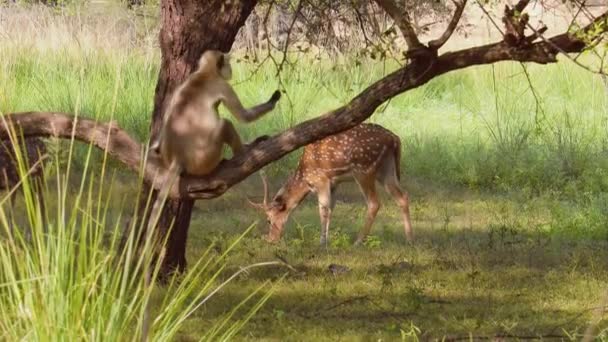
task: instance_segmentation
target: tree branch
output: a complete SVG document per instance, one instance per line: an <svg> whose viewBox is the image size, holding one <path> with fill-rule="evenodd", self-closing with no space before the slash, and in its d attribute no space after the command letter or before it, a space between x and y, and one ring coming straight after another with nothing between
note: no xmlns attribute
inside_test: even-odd
<svg viewBox="0 0 608 342"><path fill-rule="evenodd" d="M443 34L437 39L429 42L428 45L431 49L437 50L443 46L449 39L455 30L462 16L462 14L468 0L461 0L461 2L454 1L456 8L455 12L451 20Z"/></svg>
<svg viewBox="0 0 608 342"><path fill-rule="evenodd" d="M194 199L206 199L218 197L229 189L266 165L279 159L298 148L325 137L351 128L367 119L381 104L395 96L424 84L434 77L456 70L476 65L488 64L508 60L546 64L557 62L558 53L573 53L582 51L586 45L573 33L565 33L525 46L514 47L503 41L492 44L446 53L440 56L427 59L416 59L404 67L397 70L371 85L344 106L316 118L301 123L296 126L255 145L245 153L237 155L231 159L222 161L215 171L208 176L197 178L185 175L181 177L178 183L170 192L171 198L182 197ZM78 118L62 113L47 112L12 113L5 116L6 120L22 131L24 136L52 136L64 138L72 138L93 144L98 148L103 149L133 170L139 171L142 163L144 148L124 131L113 123L103 124L90 119ZM158 189L163 185L157 178L165 172L158 157L149 155L145 164L143 174L145 179ZM606 12L584 28L583 32L590 30L594 24L608 21L608 12ZM2 123L0 127L0 139L8 137L7 127ZM608 25L603 25L604 30L608 30Z"/></svg>
<svg viewBox="0 0 608 342"><path fill-rule="evenodd" d="M515 5L514 10L520 13L524 10L527 5L529 4L530 0L521 0Z"/></svg>
<svg viewBox="0 0 608 342"><path fill-rule="evenodd" d="M529 17L527 13L523 13L523 11L528 4L530 0L520 0L512 9L507 5L505 5L504 15L502 20L505 25L506 31L504 35L504 39L509 45L516 46L522 44L526 44L529 42L526 38L524 32L529 20Z"/></svg>
<svg viewBox="0 0 608 342"><path fill-rule="evenodd" d="M426 49L419 40L410 22L407 11L402 10L397 6L393 0L375 0L376 3L390 16L401 31L407 44L410 51L412 52L419 49Z"/></svg>
<svg viewBox="0 0 608 342"><path fill-rule="evenodd" d="M115 158L135 172L141 171L141 165L144 155L145 147L130 136L113 121L107 123L103 123L90 119L59 112L25 112L25 113L6 114L0 122L0 139L8 138L10 130L14 129L18 135L23 133L24 137L34 136L53 137L67 139L73 138L83 142L90 143L96 147L107 152L110 156ZM154 184L153 179L165 173L160 158L154 155L149 155L144 170L144 178L158 188L159 184Z"/></svg>

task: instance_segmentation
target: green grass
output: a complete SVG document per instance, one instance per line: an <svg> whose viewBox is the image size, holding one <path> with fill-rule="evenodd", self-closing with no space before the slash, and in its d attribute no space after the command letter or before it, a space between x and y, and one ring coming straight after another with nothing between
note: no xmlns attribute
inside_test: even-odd
<svg viewBox="0 0 608 342"><path fill-rule="evenodd" d="M244 273L181 323L176 333L178 340L197 340L217 327L240 302L270 280L276 283L275 293L237 336L244 340L386 340L428 338L507 335L563 335L578 339L601 301L607 279L608 201L608 92L602 80L565 60L550 66L526 65L533 87L532 92L521 64L507 63L467 69L438 78L383 105L370 119L394 131L403 139L402 182L411 195L413 227L418 238L414 245L405 244L397 208L385 195L370 243L357 249L351 245L366 213L362 197L353 185L340 188L331 226L331 246L328 251L317 247L320 227L315 202L308 199L292 216L281 244L269 246L258 238L267 228L260 224L233 249L217 280L225 280L242 266L283 257L297 270L278 283L286 268L261 268ZM158 52L148 45L147 35L127 47L117 34L76 44L67 36L53 49L39 47L48 39L44 30L36 31L30 44L0 44L0 112L41 110L71 112L107 120L113 119L141 141L146 141L159 62ZM360 65L349 59L334 63L301 57L295 67L288 66L280 76L287 93L276 110L252 125L237 125L247 141L263 134L273 134L339 106L396 66L370 60ZM193 218L188 248L191 269L188 291L203 291L216 268L197 278L195 264L219 257L261 215L243 205L246 195L260 195L260 180L254 176L218 199L198 202ZM104 194L104 220L87 219L70 221L68 234L55 227L57 236L70 236L77 231L99 229L109 238L131 212L138 186L136 176L111 161L104 180L116 171L115 185ZM88 146L77 146L72 162L72 183L62 183L70 143L50 141L52 151L60 156L56 170L49 168L51 205L71 213L85 169L102 165L103 154L95 152L88 158ZM259 68L234 56L235 87L246 106L265 100L280 84L270 63ZM73 281L49 286L55 296L28 296L34 305L47 315L66 304L65 322L77 316L73 303L61 303L59 294L77 287ZM21 260L6 251L3 257L21 270L13 279L0 278L0 285L31 279L48 273L33 272L30 266L49 262L34 250ZM296 152L267 167L275 191L300 156ZM20 317L18 301L26 297L20 289L0 305L0 317ZM112 252L108 244L96 237L90 251L93 262ZM176 295L172 288L156 288L151 297L156 311L163 309L162 299ZM112 274L110 264L102 263L93 270L115 285L125 274ZM83 334L53 335L51 320L31 321L50 336L85 338ZM170 311L177 316L197 295L183 295ZM262 295L258 293L233 318L243 319ZM334 277L327 269L330 264L346 265L352 271ZM53 259L57 266L72 267L68 253ZM101 323L102 319L82 319L82 332ZM108 297L94 297L99 308L110 308ZM22 331L12 327L7 337L23 337ZM43 284L34 283L31 293L44 293ZM59 28L69 17L53 17ZM11 252L15 241L0 246ZM20 200L18 213L28 209ZM137 325L138 311L129 315ZM103 30L83 30L75 36ZM66 202L56 194L67 191ZM96 209L100 203L83 201ZM146 297L135 288L137 299ZM92 184L100 187L98 174ZM122 332L118 324L113 333Z"/></svg>
<svg viewBox="0 0 608 342"><path fill-rule="evenodd" d="M356 249L351 245L363 222L365 208L354 186L341 190L330 230L330 250L318 247L320 229L315 202L307 201L295 213L280 244L270 247L255 235L246 238L233 254L228 268L281 256L299 271L290 273L265 305L240 335L243 340L272 340L277 341L398 340L402 331L409 331L412 325L420 329L419 338L424 339L451 337L510 335L528 336L582 334L592 316L592 308L600 305L608 275L606 241L562 238L551 233L551 226L561 223L546 208L551 206L546 200L523 201L519 198L477 194L465 191L449 192L405 181L411 190L413 200L413 224L417 239L414 245L405 244L398 208L385 196L374 230L374 243ZM223 241L239 233L257 212L237 205L241 194L200 205L191 229L189 256L193 261L211 241ZM201 324L214 322L216 317L266 279L275 279L283 274L284 269L260 269L241 278L220 295L189 324L183 335L194 339L200 332ZM327 268L332 264L347 266L351 272L334 276ZM256 235L264 234L265 228L261 225Z"/></svg>
<svg viewBox="0 0 608 342"><path fill-rule="evenodd" d="M381 108L370 120L389 127L402 138L404 147L404 170L409 175L447 184L504 191L516 189L536 194L550 190L557 190L570 196L579 191L607 192L608 186L604 171L608 165L606 150L608 103L605 86L601 79L564 60L561 64L546 66L526 66L531 76L533 88L541 102L537 108L534 95L520 65L509 63L464 70L437 78L425 86L397 97ZM140 140L147 139L153 94L157 75L158 61L150 56L124 52L106 53L62 51L44 54L28 51L10 50L0 66L0 111L54 110L79 113L105 120L114 119ZM248 140L262 134L277 132L342 105L383 74L384 65L379 63L356 66L352 61L339 64L313 63L304 58L293 68L287 69L281 76L288 94L281 102L277 110L250 126L239 125L239 129ZM279 86L271 65L266 65L252 75L253 66L242 62L235 64L236 87L245 104L252 105L266 98ZM284 159L290 167L296 164L297 153ZM271 169L284 171L283 163L277 163Z"/></svg>
<svg viewBox="0 0 608 342"><path fill-rule="evenodd" d="M0 340L72 341L77 340L103 341L140 340L149 311L149 330L146 334L151 340L170 341L183 329L184 324L204 304L226 285L217 281L224 269L226 257L243 236L227 241L223 253L214 253L211 244L190 268L188 273L179 278L169 278L162 288L148 285L143 279L147 271L155 279L160 269L162 256L154 258L153 236L146 235L141 246L136 245L143 227L131 227L125 236L120 216L128 213L115 206L110 210L116 183L105 178L106 163L92 165L87 157L84 161L84 167L77 180L71 179L69 159L65 170L54 154L46 167L55 168L56 179L46 181L44 192L47 203L44 207L37 201L21 156L17 154L20 173L23 180L23 206L15 210L5 202L6 197L0 198L0 313ZM266 280L246 295L198 335L206 340L225 340L235 335L272 293L270 283ZM253 302L251 307L243 309L242 304Z"/></svg>

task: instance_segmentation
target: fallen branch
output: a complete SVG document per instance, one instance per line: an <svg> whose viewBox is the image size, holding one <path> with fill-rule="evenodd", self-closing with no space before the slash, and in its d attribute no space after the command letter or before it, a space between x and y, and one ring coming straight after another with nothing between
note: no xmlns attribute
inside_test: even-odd
<svg viewBox="0 0 608 342"><path fill-rule="evenodd" d="M367 301L370 299L368 295L360 295L362 296L357 296L350 298L329 306L323 309L319 310L320 311L330 311L342 306L350 305L361 301Z"/></svg>

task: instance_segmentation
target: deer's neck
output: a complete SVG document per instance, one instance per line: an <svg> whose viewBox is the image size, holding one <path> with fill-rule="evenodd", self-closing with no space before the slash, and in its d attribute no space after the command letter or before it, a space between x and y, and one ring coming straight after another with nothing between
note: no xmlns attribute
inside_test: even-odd
<svg viewBox="0 0 608 342"><path fill-rule="evenodd" d="M281 195L285 201L287 211L290 211L297 207L300 203L308 194L310 190L303 177L301 172L298 169L290 178L283 188Z"/></svg>

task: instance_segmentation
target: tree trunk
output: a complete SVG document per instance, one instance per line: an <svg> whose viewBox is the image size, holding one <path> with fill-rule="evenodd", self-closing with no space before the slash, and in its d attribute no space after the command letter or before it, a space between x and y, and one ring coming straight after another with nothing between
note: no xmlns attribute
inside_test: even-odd
<svg viewBox="0 0 608 342"><path fill-rule="evenodd" d="M161 28L160 32L161 64L155 95L151 126L151 137L156 137L161 127L164 110L174 89L197 67L198 60L204 51L210 49L217 49L225 52L229 51L239 30L257 3L257 0L242 0L234 1L212 0L162 0L161 5ZM185 248L194 200L170 200L165 207L158 225L161 234L166 234L174 218L174 224L169 236L167 249L161 273L165 275L174 271L183 271L186 267ZM144 202L151 188L146 186L142 197Z"/></svg>

